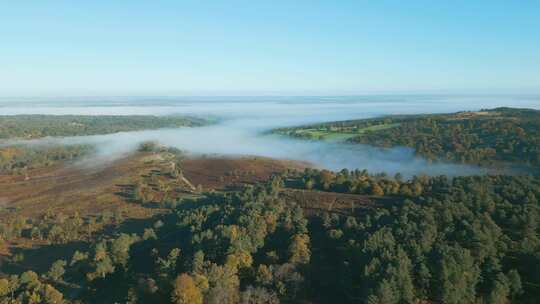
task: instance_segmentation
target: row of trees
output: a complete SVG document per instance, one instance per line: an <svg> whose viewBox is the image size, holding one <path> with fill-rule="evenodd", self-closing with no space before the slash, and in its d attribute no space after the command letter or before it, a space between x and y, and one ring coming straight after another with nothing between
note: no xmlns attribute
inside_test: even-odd
<svg viewBox="0 0 540 304"><path fill-rule="evenodd" d="M72 136L106 134L119 132L166 128L171 128L189 126L200 126L206 123L204 120L189 117L169 116L150 116L146 115L134 116L100 116L64 115L17 115L13 116L0 116L0 139L15 138L37 138L49 136Z"/></svg>
<svg viewBox="0 0 540 304"><path fill-rule="evenodd" d="M20 216L9 219L4 219L0 224L0 243L6 241L13 241L21 238L36 241L46 241L51 244L64 244L75 241L91 241L95 234L107 225L117 225L125 220L122 210L119 209L114 212L106 211L96 215L83 217L76 213L69 215L61 213L53 213L51 209L41 216L36 218L30 219Z"/></svg>
<svg viewBox="0 0 540 304"><path fill-rule="evenodd" d="M89 145L73 145L43 146L31 146L19 145L19 146L0 147L0 173L13 173L26 174L28 170L52 165L62 161L67 161L74 160L94 152L95 148Z"/></svg>
<svg viewBox="0 0 540 304"><path fill-rule="evenodd" d="M404 180L400 173L391 178L385 174L370 175L366 170L357 170L351 171L344 169L339 172L334 172L327 170L321 170L308 168L302 172L293 171L279 177L285 181L288 186L310 190L317 190L343 193L358 194L380 196L392 196L417 197L423 194L424 192L433 190L433 180L425 176L415 176L409 180ZM446 176L441 176L440 179L448 180Z"/></svg>

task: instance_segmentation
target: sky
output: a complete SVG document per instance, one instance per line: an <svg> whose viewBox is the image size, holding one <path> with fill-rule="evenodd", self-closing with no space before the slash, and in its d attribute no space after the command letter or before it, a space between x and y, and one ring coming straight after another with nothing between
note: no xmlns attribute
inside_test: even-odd
<svg viewBox="0 0 540 304"><path fill-rule="evenodd" d="M0 1L0 96L199 95L347 95L371 93L540 93L540 1L348 1L344 0L246 1L122 1Z"/></svg>

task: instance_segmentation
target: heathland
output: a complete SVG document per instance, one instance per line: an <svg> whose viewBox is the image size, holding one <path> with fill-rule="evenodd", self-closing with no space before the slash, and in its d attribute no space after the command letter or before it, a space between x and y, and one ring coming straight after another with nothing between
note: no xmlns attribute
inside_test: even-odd
<svg viewBox="0 0 540 304"><path fill-rule="evenodd" d="M4 145L0 152L0 217L0 303L388 303L538 303L540 296L540 182L536 171L539 165L539 111L500 108L491 110L446 114L384 117L375 119L344 121L278 129L277 133L315 140L343 141L380 146L409 146L419 155L430 159L490 166L502 164L524 169L517 174L462 176L415 176L410 178L359 169L332 171L314 167L310 163L253 156L233 157L194 155L154 142L144 142L136 151L109 162L90 166L83 162L98 149L93 144L60 146ZM31 117L0 118L0 129L11 137L71 136L156 128L199 126L198 120L178 120L158 122L154 119L108 117L92 126L93 117L76 120L87 127L72 124L75 118ZM131 124L130 119L146 121Z"/></svg>

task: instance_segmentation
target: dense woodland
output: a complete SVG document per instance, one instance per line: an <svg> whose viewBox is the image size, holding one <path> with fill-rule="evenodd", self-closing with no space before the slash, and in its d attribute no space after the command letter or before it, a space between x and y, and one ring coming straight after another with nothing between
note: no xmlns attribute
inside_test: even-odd
<svg viewBox="0 0 540 304"><path fill-rule="evenodd" d="M127 131L132 131L165 128L171 128L189 126L199 126L205 123L205 121L197 118L174 116L95 116L66 115L17 115L13 116L0 116L0 139L15 138L37 138L49 136L72 136L106 134Z"/></svg>
<svg viewBox="0 0 540 304"><path fill-rule="evenodd" d="M405 146L414 148L418 154L433 160L440 159L463 163L492 165L498 162L503 162L540 167L540 111L536 110L507 108L498 108L490 110L485 110L478 112L461 112L453 114L420 115L408 116L390 116L381 118L327 123L302 127L278 129L277 133L308 139L319 139L314 132L302 132L307 129L352 134L347 141L384 147Z"/></svg>
<svg viewBox="0 0 540 304"><path fill-rule="evenodd" d="M52 243L68 243L75 240L85 240L87 250L76 251L51 265L49 270L38 274L31 270L0 279L0 293L3 303L123 303L281 303L311 302L368 303L416 303L423 302L458 303L537 303L540 298L539 180L528 176L423 177L403 182L400 177L374 176L364 171L338 172L307 170L303 172L292 171L275 177L268 182L228 192L207 192L198 199L170 198L170 212L158 217L137 233L98 234L94 227L123 221L121 214L84 220L76 216L46 215L40 220L17 219L2 228L3 239L16 236L45 239ZM306 216L298 204L281 195L290 188L329 192L368 193L374 202L372 207L350 214L323 212ZM130 191L133 204L151 204L153 199L141 199L134 188ZM357 188L349 186L363 183L370 186ZM175 173L164 172L171 182ZM384 203L377 203L377 198L385 198ZM154 202L164 204L161 198Z"/></svg>
<svg viewBox="0 0 540 304"><path fill-rule="evenodd" d="M332 295L342 294L344 303L354 299L362 299L369 303L415 303L419 298L444 303L506 303L510 302L533 303L538 301L540 288L538 272L540 268L539 239L539 181L532 177L486 176L448 178L444 176L427 178L421 177L402 182L399 176L393 179L382 176L368 176L363 172L349 172L345 170L336 174L326 171L309 170L301 174L296 174L292 180L295 185L340 192L367 192L377 197L383 195L391 200L357 217L347 217L325 214L313 222L313 226L326 231L320 244L328 254L329 259L323 254L318 266L339 261L348 266L330 269L320 278L329 278L323 282L333 289ZM360 190L351 187L360 181L371 186ZM326 291L318 295L324 298ZM358 263L350 269L351 263Z"/></svg>

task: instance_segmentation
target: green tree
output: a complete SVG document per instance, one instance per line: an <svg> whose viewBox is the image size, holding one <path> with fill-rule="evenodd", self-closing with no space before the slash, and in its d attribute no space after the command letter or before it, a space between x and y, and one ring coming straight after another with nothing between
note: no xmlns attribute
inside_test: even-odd
<svg viewBox="0 0 540 304"><path fill-rule="evenodd" d="M65 267L68 263L64 260L56 260L52 265L50 269L47 274L47 277L53 280L54 281L60 281L65 273Z"/></svg>
<svg viewBox="0 0 540 304"><path fill-rule="evenodd" d="M110 251L112 260L115 264L119 264L125 266L129 258L129 250L131 245L139 239L136 235L129 235L123 233L111 243Z"/></svg>
<svg viewBox="0 0 540 304"><path fill-rule="evenodd" d="M69 266L72 266L71 267L78 263L78 262L83 261L88 259L88 253L84 253L77 250L73 255L71 260Z"/></svg>
<svg viewBox="0 0 540 304"><path fill-rule="evenodd" d="M155 229L149 228L145 228L143 234L142 239L145 240L157 240L157 235L154 230Z"/></svg>
<svg viewBox="0 0 540 304"><path fill-rule="evenodd" d="M382 280L377 288L375 293L368 296L367 300L368 304L394 304L399 303L399 297L392 283L386 280Z"/></svg>
<svg viewBox="0 0 540 304"><path fill-rule="evenodd" d="M513 269L509 271L507 276L510 290L510 292L512 299L519 296L523 293L521 278L517 270Z"/></svg>
<svg viewBox="0 0 540 304"><path fill-rule="evenodd" d="M476 287L480 274L478 267L475 263L473 258L468 250L456 245L453 247L446 246L442 248L442 257L440 263L440 281L441 279L440 292L441 300L445 303L451 304L468 303L474 303L476 295Z"/></svg>

